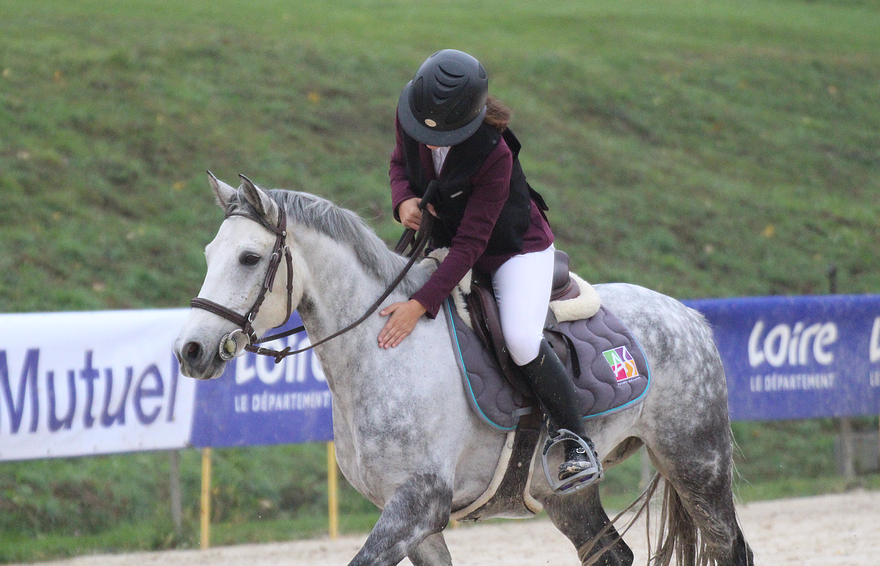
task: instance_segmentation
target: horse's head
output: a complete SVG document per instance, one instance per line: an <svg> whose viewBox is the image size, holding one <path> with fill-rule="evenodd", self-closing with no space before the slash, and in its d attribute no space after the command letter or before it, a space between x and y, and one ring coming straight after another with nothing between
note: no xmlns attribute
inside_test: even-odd
<svg viewBox="0 0 880 566"><path fill-rule="evenodd" d="M222 374L226 362L233 356L243 354L243 348L269 329L283 324L302 296L302 287L298 281L288 281L292 263L285 227L285 213L268 194L243 177L243 184L237 190L209 174L209 181L219 206L226 211L226 218L213 241L206 247L207 273L198 297L193 302L193 308L173 347L183 375L200 379L212 379Z"/></svg>

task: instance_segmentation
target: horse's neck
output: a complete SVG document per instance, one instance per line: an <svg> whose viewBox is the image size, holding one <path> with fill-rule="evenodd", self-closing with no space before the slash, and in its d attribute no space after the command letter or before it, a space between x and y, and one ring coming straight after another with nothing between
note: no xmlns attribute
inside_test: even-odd
<svg viewBox="0 0 880 566"><path fill-rule="evenodd" d="M298 311L313 341L317 340L336 332L360 318L384 291L385 286L366 271L360 264L350 246L340 244L321 234L310 231L298 241L299 251L307 266L309 274ZM328 343L328 349L337 354L344 354L343 350L362 348L366 330L375 326L375 320L367 322ZM370 344L375 346L375 340Z"/></svg>
<svg viewBox="0 0 880 566"><path fill-rule="evenodd" d="M386 399L416 392L426 388L444 388L443 379L456 375L453 356L444 356L441 345L449 345L448 337L440 334L446 329L440 321L421 321L421 330L409 336L406 344L387 350L379 349L378 336L387 319L375 312L362 323L343 334L317 347L315 351L334 397L334 406L343 411L359 412L356 408L364 404L384 406ZM314 342L335 333L361 318L385 291L388 283L378 280L360 261L351 247L310 231L298 244L309 271L299 311L310 338ZM400 290L395 290L382 304L408 300L407 296ZM424 375L429 371L439 374L436 379L425 380ZM422 397L437 397L435 392ZM358 418L371 418L365 413Z"/></svg>

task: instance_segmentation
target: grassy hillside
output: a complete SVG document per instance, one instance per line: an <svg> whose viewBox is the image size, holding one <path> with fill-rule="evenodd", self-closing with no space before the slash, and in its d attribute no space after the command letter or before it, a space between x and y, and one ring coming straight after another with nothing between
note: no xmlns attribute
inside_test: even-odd
<svg viewBox="0 0 880 566"><path fill-rule="evenodd" d="M387 166L397 94L422 60L436 48L453 46L476 54L490 71L492 91L515 108L514 126L524 143L523 162L533 184L547 197L560 243L590 281L633 281L682 298L824 292L827 264L839 265L842 293L876 292L880 286L874 251L880 235L880 108L876 105L880 72L880 20L877 2L722 1L598 2L491 2L300 2L220 0L179 5L154 0L4 2L0 33L0 178L4 204L0 209L0 312L183 306L198 289L204 270L202 251L221 221L206 187L205 168L233 181L240 171L262 185L317 192L361 213L388 242L400 231L388 212Z"/></svg>
<svg viewBox="0 0 880 566"><path fill-rule="evenodd" d="M0 1L0 312L183 307L198 290L204 274L203 250L222 221L204 180L206 168L231 182L242 172L262 186L307 190L361 213L388 243L401 231L390 215L387 177L395 105L400 90L426 56L443 47L460 48L480 58L490 73L490 89L515 110L513 127L524 144L522 160L531 182L548 200L559 246L571 253L576 270L593 282L630 281L682 298L825 293L827 266L836 264L842 293L880 293L877 247L880 234L880 0L667 0L663 2L576 0L550 2L457 0L422 2L231 0L174 3L157 0ZM0 561L103 549L154 548L193 543L197 517L197 457L186 452L183 466L187 511L184 541L169 534L165 491L168 463L164 453L2 464L0 473ZM278 521L279 537L315 531L294 521L321 508L320 470L278 475L279 461L320 462L321 446L218 451L216 520L236 525L225 542L261 537L244 526L259 518ZM827 422L737 426L738 466L746 496L756 482L833 476L833 425ZM608 490L622 492L639 473L637 462L609 476ZM34 538L53 530L70 538L36 548ZM367 512L353 494L346 503L353 519ZM840 484L814 480L829 490Z"/></svg>

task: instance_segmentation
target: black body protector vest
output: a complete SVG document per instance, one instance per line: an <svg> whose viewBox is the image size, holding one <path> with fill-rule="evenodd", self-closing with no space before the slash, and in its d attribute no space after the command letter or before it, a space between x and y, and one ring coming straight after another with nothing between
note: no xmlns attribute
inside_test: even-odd
<svg viewBox="0 0 880 566"><path fill-rule="evenodd" d="M434 205L438 216L432 234L433 243L437 247L449 247L462 220L468 200L474 189L469 180L478 171L503 136L512 153L513 161L510 183L510 193L497 220L484 254L497 255L522 252L524 234L529 229L531 200L535 200L542 212L548 210L543 198L529 186L518 159L521 145L509 128L503 132L484 122L473 135L463 142L451 147L442 169L442 177L438 178L439 190ZM418 142L403 131L403 135L407 177L412 190L420 197L424 195L429 183L422 169Z"/></svg>

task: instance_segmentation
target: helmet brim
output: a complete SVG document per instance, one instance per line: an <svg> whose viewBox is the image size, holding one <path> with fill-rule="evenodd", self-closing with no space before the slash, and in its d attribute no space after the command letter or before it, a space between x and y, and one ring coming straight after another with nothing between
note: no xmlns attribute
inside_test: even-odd
<svg viewBox="0 0 880 566"><path fill-rule="evenodd" d="M403 88L400 96L397 109L397 116L400 123L406 133L422 144L441 147L456 145L466 140L474 134L482 123L487 110L485 106L476 118L464 126L454 130L444 131L429 127L416 118L410 106L410 93L412 86L412 81Z"/></svg>

